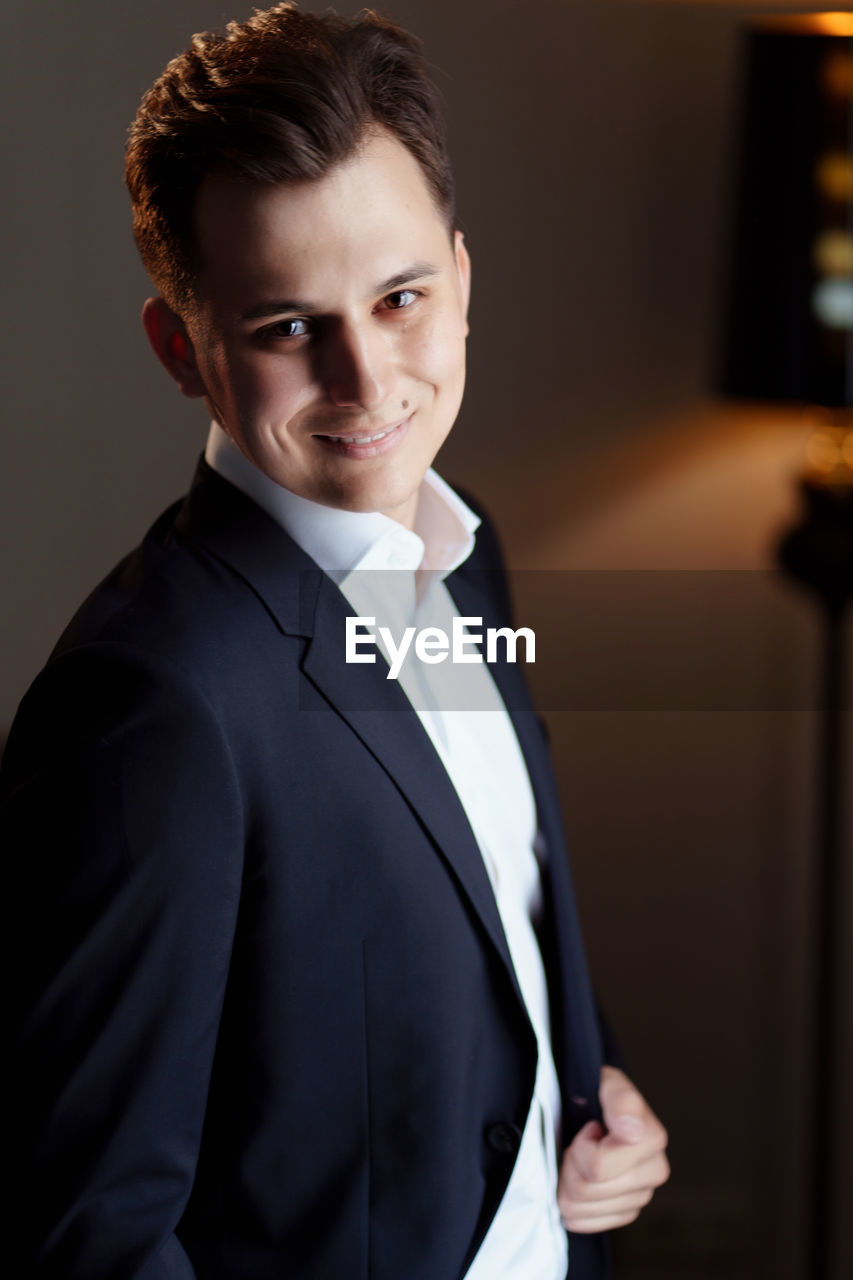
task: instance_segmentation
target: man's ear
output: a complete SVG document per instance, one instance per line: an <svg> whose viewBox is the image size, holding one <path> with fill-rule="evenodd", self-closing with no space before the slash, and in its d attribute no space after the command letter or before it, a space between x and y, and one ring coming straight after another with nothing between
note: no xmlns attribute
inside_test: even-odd
<svg viewBox="0 0 853 1280"><path fill-rule="evenodd" d="M471 263L469 254L465 245L463 233L457 229L454 234L454 254L461 287L466 327L466 337L469 331L467 320L470 299L471 277Z"/></svg>
<svg viewBox="0 0 853 1280"><path fill-rule="evenodd" d="M184 395L193 398L204 397L207 392L196 362L194 350L183 321L168 305L163 298L158 296L147 300L143 306L142 317L143 326L152 348L160 361L179 386Z"/></svg>

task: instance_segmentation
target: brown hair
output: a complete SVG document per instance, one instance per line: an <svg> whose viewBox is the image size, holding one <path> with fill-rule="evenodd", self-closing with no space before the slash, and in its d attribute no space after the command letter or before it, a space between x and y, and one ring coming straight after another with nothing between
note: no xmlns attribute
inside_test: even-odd
<svg viewBox="0 0 853 1280"><path fill-rule="evenodd" d="M129 133L125 177L132 199L135 238L145 267L159 291L176 311L191 305L198 263L191 216L200 181L211 172L230 172L262 185L316 179L356 151L368 126L379 123L394 133L419 162L437 207L452 232L455 222L455 197L440 96L426 72L419 42L406 31L369 10L350 20L331 11L318 15L299 10L291 0L285 0L241 23L230 22L223 33L195 34L189 48L171 62L143 98Z"/></svg>

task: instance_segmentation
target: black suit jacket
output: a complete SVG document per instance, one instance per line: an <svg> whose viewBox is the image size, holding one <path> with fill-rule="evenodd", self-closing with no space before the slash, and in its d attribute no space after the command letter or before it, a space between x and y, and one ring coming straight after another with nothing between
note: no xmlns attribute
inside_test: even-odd
<svg viewBox="0 0 853 1280"><path fill-rule="evenodd" d="M17 1277L102 1280L457 1280L472 1260L506 1187L533 1090L537 1051L480 853L458 798L415 713L383 666L344 664L345 599L327 576L268 516L202 462L187 500L172 507L82 606L22 704L9 739L2 776L3 865L9 904L2 928L11 1055L4 1143L16 1186L1 1246ZM556 794L545 743L518 668L492 667L524 752L548 849L546 954L566 1139L594 1114L602 1055L599 1024L587 976ZM484 522L472 557L446 581L460 613L506 624L508 603L495 539ZM600 1280L608 1273L603 1237L571 1237L571 1280Z"/></svg>

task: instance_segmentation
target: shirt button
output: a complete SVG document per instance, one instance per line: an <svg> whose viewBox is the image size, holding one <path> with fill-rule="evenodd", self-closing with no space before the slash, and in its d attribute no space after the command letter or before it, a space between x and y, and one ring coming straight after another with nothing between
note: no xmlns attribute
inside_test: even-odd
<svg viewBox="0 0 853 1280"><path fill-rule="evenodd" d="M492 1150L501 1154L512 1155L516 1154L519 1148L522 1135L517 1126L502 1122L488 1126L485 1135L487 1144Z"/></svg>

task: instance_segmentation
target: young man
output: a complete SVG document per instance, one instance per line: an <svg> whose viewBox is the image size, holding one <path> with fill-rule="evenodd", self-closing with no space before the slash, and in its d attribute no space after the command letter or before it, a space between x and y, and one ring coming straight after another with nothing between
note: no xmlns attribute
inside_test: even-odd
<svg viewBox="0 0 853 1280"><path fill-rule="evenodd" d="M505 627L510 616L491 528L429 469L463 397L470 273L435 94L412 38L379 18L314 17L285 3L192 44L145 96L130 136L127 167L139 248L159 292L142 316L151 346L185 395L202 398L214 422L193 486L82 606L21 706L3 765L3 827L11 916L4 924L12 1047L6 1150L17 1193L3 1239L15 1275L74 1280L564 1280L599 1280L608 1274L604 1231L632 1220L667 1176L665 1131L624 1073L604 1061L601 1031L588 983L548 752L515 666L467 666L481 712L442 707L430 669L391 681L383 661L346 662L347 618L384 607L375 571L392 568L405 621L461 617Z"/></svg>

